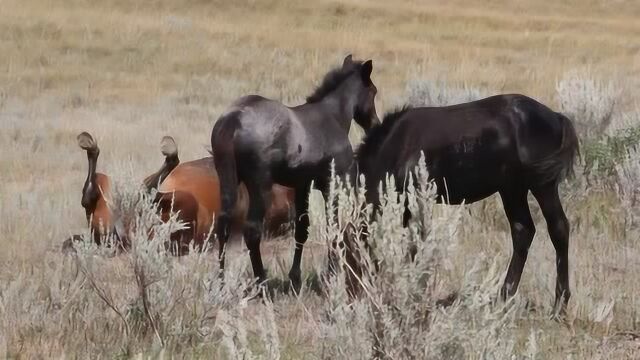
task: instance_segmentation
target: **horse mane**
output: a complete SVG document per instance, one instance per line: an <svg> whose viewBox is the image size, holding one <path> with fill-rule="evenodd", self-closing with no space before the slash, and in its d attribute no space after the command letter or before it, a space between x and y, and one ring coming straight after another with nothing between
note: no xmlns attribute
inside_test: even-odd
<svg viewBox="0 0 640 360"><path fill-rule="evenodd" d="M363 64L363 61L353 61L349 66L340 66L333 69L327 73L318 87L306 99L307 103L316 103L322 100L327 95L340 86L343 81L355 72L360 70Z"/></svg>
<svg viewBox="0 0 640 360"><path fill-rule="evenodd" d="M387 136L401 117L409 110L413 107L407 104L389 112L384 115L383 120L380 125L376 126L370 130L364 138L362 143L358 148L356 155L358 166L362 171L366 170L368 161L374 156L375 156Z"/></svg>

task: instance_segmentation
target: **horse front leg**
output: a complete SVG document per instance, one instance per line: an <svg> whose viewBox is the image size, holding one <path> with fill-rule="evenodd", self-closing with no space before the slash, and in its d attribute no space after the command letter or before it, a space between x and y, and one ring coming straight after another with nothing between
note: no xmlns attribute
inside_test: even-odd
<svg viewBox="0 0 640 360"><path fill-rule="evenodd" d="M308 230L310 223L308 213L308 203L310 191L310 184L308 183L295 189L295 208L296 212L295 225L295 231L294 235L295 241L295 249L293 261L290 271L288 275L291 282L291 285L295 293L298 294L301 288L302 283L301 278L301 262L304 244L306 243L308 236Z"/></svg>
<svg viewBox="0 0 640 360"><path fill-rule="evenodd" d="M328 262L326 278L336 275L340 266L340 257L338 251L342 252L344 249L344 265L346 282L348 291L351 296L356 296L361 290L362 268L359 245L355 238L359 234L364 234L368 229L365 223L348 223L342 231L342 233L331 240L327 256ZM332 212L326 215L333 217L333 223L338 225L338 203L339 199L336 195L333 200L332 208ZM329 200L329 184L319 184L319 189L322 193L326 204ZM343 180L341 183L346 187L347 182ZM327 227L329 224L329 218L327 218ZM341 175L344 180L346 175ZM363 240L366 245L366 238ZM342 235L342 239L337 238ZM366 250L372 250L367 247Z"/></svg>
<svg viewBox="0 0 640 360"><path fill-rule="evenodd" d="M504 191L500 192L505 212L510 225L513 245L513 252L501 292L501 296L504 301L515 294L519 285L524 267L527 259L529 249L535 234L535 226L531 216L527 200L528 189L519 189L512 191Z"/></svg>

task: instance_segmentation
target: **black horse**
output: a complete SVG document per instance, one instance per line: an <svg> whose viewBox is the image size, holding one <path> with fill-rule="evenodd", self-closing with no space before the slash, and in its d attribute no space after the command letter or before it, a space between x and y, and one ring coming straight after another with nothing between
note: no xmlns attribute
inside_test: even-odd
<svg viewBox="0 0 640 360"><path fill-rule="evenodd" d="M335 171L338 176L346 176L353 168L353 150L348 138L352 118L366 131L379 123L374 102L377 90L370 77L372 72L372 61L354 61L350 55L344 59L342 66L330 71L305 104L290 108L277 101L254 95L247 96L237 99L216 122L211 135L211 142L216 169L219 175L222 198L222 208L217 218L216 235L219 240L220 266L224 268L224 249L229 233L229 221L236 198L236 190L239 182L244 183L248 191L250 202L248 214L244 229L244 238L250 254L254 274L262 284L266 277L260 253L260 244L264 214L270 200L269 192L273 183L295 188L295 207L296 211L295 238L296 245L293 262L289 275L294 290L299 291L301 284L301 256L308 234L309 220L307 215L309 194L312 181L327 199L330 180L331 162L335 159Z"/></svg>
<svg viewBox="0 0 640 360"><path fill-rule="evenodd" d="M571 120L528 97L521 95L497 95L473 102L443 107L403 108L387 115L381 125L371 130L357 152L358 170L365 175L366 201L378 206L378 185L388 173L395 177L398 191L404 191L405 181L419 161L420 153L424 152L430 179L436 183L439 202L452 204L471 203L499 192L510 226L514 250L501 293L503 298L514 295L517 289L535 231L526 196L531 191L541 207L556 253L557 275L555 309L564 312L570 296L568 266L569 224L562 207L558 191L559 184L573 169L573 162L579 150L578 140ZM406 209L404 221L405 227L411 215Z"/></svg>

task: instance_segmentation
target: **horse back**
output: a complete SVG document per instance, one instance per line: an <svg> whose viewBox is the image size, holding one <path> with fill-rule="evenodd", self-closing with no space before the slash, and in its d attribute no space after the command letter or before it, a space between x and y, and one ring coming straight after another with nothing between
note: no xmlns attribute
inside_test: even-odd
<svg viewBox="0 0 640 360"><path fill-rule="evenodd" d="M449 171L480 168L486 162L513 162L518 160L513 155L515 144L512 128L506 109L499 110L478 106L474 107L464 104L466 106L436 107L428 107L411 109L400 119L383 141L375 163L387 170L392 169L397 177L417 166L421 151L425 153L427 164L434 176L445 176Z"/></svg>
<svg viewBox="0 0 640 360"><path fill-rule="evenodd" d="M522 95L498 95L468 103L443 107L424 107L407 110L396 122L386 136L377 140L382 142L374 157L368 161L372 168L367 175L373 175L373 182L382 181L386 172L392 173L400 184L404 183L406 174L410 173L418 163L420 152L424 152L430 178L435 180L439 194L452 203L478 201L508 186L528 186L540 179L531 176L533 165L543 160L547 163L541 171L553 178L560 168L565 167L566 161L558 162L554 156L561 147L564 120L559 122L558 114L534 100Z"/></svg>
<svg viewBox="0 0 640 360"><path fill-rule="evenodd" d="M259 157L261 162L269 164L288 162L295 162L317 146L313 146L314 138L309 135L304 123L309 120L304 121L297 116L297 111L284 105L281 102L256 95L249 95L235 101L216 122L214 126L212 140L212 147L222 147L229 146L229 140L222 136L223 128L233 128L234 132L232 136L233 150L237 156Z"/></svg>
<svg viewBox="0 0 640 360"><path fill-rule="evenodd" d="M415 137L424 152L447 152L457 156L472 154L478 156L483 153L489 156L523 165L547 156L558 148L562 139L562 121L559 121L558 114L539 102L526 96L517 94L507 94L494 96L467 103L443 107L431 107L417 108L407 113L398 126L396 132L404 132L402 136L410 140Z"/></svg>

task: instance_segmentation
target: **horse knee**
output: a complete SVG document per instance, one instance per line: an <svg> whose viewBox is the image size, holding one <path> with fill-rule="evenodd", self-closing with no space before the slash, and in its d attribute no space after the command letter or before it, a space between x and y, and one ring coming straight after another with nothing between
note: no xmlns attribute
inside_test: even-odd
<svg viewBox="0 0 640 360"><path fill-rule="evenodd" d="M549 224L549 232L553 243L556 250L567 251L568 247L569 234L570 230L570 226L568 220L565 218L561 218L556 220Z"/></svg>
<svg viewBox="0 0 640 360"><path fill-rule="evenodd" d="M532 222L530 223L516 222L512 224L512 233L514 250L518 255L525 256L527 255L529 248L532 242L536 232L535 227Z"/></svg>
<svg viewBox="0 0 640 360"><path fill-rule="evenodd" d="M308 235L308 229L310 225L308 214L303 214L305 215L301 215L301 219L297 221L294 231L294 237L297 243L299 243L303 244L306 242Z"/></svg>
<svg viewBox="0 0 640 360"><path fill-rule="evenodd" d="M535 235L536 230L534 225L533 222L529 222L531 223L517 223L513 225L518 233L518 235L525 239L532 239Z"/></svg>

